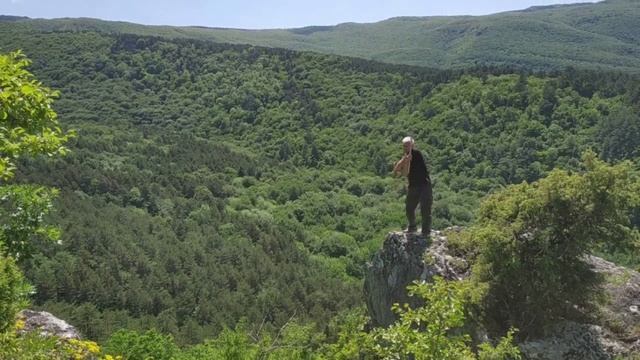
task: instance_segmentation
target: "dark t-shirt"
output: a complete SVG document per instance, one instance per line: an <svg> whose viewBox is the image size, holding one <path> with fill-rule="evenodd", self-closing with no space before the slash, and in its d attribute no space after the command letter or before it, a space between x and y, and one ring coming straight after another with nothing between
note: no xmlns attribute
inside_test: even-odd
<svg viewBox="0 0 640 360"><path fill-rule="evenodd" d="M410 164L410 168L408 178L410 187L425 185L430 183L428 171L423 157L420 151L412 149L412 159Z"/></svg>

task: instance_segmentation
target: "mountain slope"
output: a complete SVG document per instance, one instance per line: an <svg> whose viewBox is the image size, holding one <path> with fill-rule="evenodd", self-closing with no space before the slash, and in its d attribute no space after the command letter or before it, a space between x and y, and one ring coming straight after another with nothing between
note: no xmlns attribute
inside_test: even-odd
<svg viewBox="0 0 640 360"><path fill-rule="evenodd" d="M155 35L173 38L196 38L224 42L311 51L359 57L386 62L442 68L467 66L477 64L511 64L540 70L563 68L567 66L616 69L637 72L640 67L640 3L633 0L608 0L603 2L555 6L535 7L520 11L506 12L486 16L418 17L400 17L369 24L346 23L333 26L312 26L294 29L250 30L190 27L148 26L119 22L111 22L87 19L28 20L9 17L0 26L35 31L64 31L87 30L144 35Z"/></svg>
<svg viewBox="0 0 640 360"><path fill-rule="evenodd" d="M592 147L614 160L638 157L640 126L636 110L640 99L640 81L627 74L573 71L552 76L494 73L479 69L471 73L411 68L337 56L184 39L176 40L134 35L108 35L101 32L22 32L19 27L0 27L0 52L21 48L33 61L32 71L44 84L62 92L54 105L63 125L79 132L68 157L56 160L38 159L21 163L18 180L58 187L61 195L52 221L63 229L62 244L41 245L41 253L25 264L25 272L37 289L33 302L73 323L89 338L103 340L118 328L140 329L155 328L174 335L180 343L197 343L246 318L247 325L277 330L291 318L323 328L336 313L360 304L363 267L383 234L404 225L404 181L390 176L390 167L401 154L400 139L412 134L428 159L434 185L434 229L470 222L480 197L504 185L536 180L555 167L576 169L581 151Z"/></svg>

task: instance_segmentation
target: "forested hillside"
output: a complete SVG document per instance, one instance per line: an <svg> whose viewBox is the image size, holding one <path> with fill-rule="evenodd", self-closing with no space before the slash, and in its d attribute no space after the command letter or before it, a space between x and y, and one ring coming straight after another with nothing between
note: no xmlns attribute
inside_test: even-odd
<svg viewBox="0 0 640 360"><path fill-rule="evenodd" d="M404 181L390 176L391 164L401 155L400 138L412 134L428 159L435 187L434 228L470 223L480 198L508 184L537 180L555 167L577 169L581 153L590 147L610 161L637 159L640 142L639 81L628 74L570 70L551 74L512 73L508 68L483 68L445 72L376 63L357 59L275 49L131 35L106 35L97 31L37 33L5 26L0 27L0 52L22 49L34 62L30 69L44 84L62 92L54 105L63 126L78 131L69 155L60 159L23 160L18 179L60 188L57 211L50 220L63 230L61 245L39 244L40 253L22 264L30 281L36 286L35 303L74 323L91 339L103 340L118 328L143 329L153 327L176 336L180 343L195 343L243 320L251 327L277 328L292 318L322 329L337 312L361 304L361 282L364 264L387 231L404 226Z"/></svg>
<svg viewBox="0 0 640 360"><path fill-rule="evenodd" d="M312 26L294 29L250 30L197 27L144 26L130 23L82 19L33 20L7 17L1 26L36 32L65 31L98 31L108 33L132 33L140 35L158 35L170 38L190 38L211 40L222 42L293 49L360 57L385 62L441 68L464 67L479 65L506 65L538 70L563 69L568 66L596 69L616 69L637 73L640 65L640 4L637 0L607 0L591 3L536 7L522 10L475 17L469 16L400 17L369 24L346 23L333 26Z"/></svg>

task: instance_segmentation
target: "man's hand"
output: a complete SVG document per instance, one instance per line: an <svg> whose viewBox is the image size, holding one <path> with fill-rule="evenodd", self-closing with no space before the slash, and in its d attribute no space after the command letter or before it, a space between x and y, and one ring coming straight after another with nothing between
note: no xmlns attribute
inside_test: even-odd
<svg viewBox="0 0 640 360"><path fill-rule="evenodd" d="M406 154L395 164L393 171L394 173L398 173L404 176L408 174L412 157L410 152Z"/></svg>

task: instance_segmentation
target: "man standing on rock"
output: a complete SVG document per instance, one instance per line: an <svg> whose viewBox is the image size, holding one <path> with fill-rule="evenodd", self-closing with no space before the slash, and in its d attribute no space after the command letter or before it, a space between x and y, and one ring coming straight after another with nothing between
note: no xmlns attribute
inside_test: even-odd
<svg viewBox="0 0 640 360"><path fill-rule="evenodd" d="M403 156L395 165L393 171L396 174L400 174L408 177L408 188L406 200L406 213L408 224L407 232L416 232L417 230L415 211L418 204L420 204L422 221L422 233L425 237L429 237L431 228L431 209L433 201L432 190L430 178L422 153L414 148L414 140L410 137L406 137L402 140L404 152Z"/></svg>

